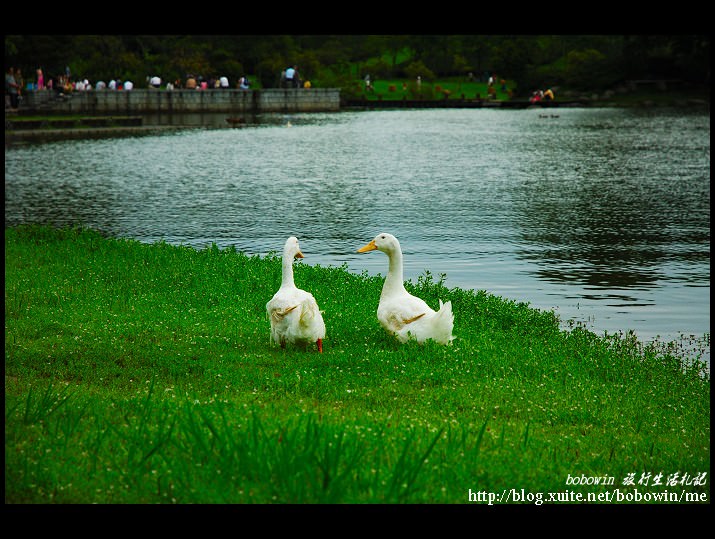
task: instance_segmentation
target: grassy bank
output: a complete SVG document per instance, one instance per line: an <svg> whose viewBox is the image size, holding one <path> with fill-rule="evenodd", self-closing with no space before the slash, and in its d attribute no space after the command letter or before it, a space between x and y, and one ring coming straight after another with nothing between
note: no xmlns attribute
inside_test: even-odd
<svg viewBox="0 0 715 539"><path fill-rule="evenodd" d="M467 81L462 78L455 78L431 82L425 81L418 85L415 81L408 81L403 79L395 80L376 80L371 83L371 88L367 90L363 81L356 81L352 87L343 89L344 95L371 100L382 100L387 101L409 99L439 100L450 99L483 99L506 100L511 99L511 91L515 88L512 80L503 88L501 84L494 85L492 95L487 83L472 81Z"/></svg>
<svg viewBox="0 0 715 539"><path fill-rule="evenodd" d="M670 492L710 496L710 378L673 355L643 347L627 336L602 338L580 328L562 332L554 315L481 292L449 289L426 273L408 288L434 306L439 299L453 301L456 339L452 346L398 344L380 329L375 315L383 278L351 274L344 268L311 266L309 245L305 245L306 262L296 263L295 282L315 295L323 310L328 333L323 352L271 346L265 304L280 284L280 258L249 256L230 249L202 249L110 239L88 230L28 227L5 230L5 503L470 503L469 491L508 495L532 493L531 504L549 493L613 494L652 496ZM611 486L572 485L574 477L614 478Z"/></svg>

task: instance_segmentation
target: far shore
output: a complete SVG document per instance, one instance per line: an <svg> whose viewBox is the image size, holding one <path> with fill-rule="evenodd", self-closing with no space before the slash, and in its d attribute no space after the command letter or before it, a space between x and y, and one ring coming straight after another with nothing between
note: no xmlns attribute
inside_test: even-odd
<svg viewBox="0 0 715 539"><path fill-rule="evenodd" d="M507 100L469 99L452 98L448 99L398 100L351 99L342 101L340 111L399 109L455 108L468 109L483 108L511 110L565 108L640 108L644 109L675 108L686 110L699 109L710 110L709 95L670 92L636 92L612 95L600 98L557 99L532 103L525 99L516 98ZM41 114L26 110L10 110L5 108L5 143L39 142L79 138L102 138L110 136L134 136L166 131L201 127L194 125L175 125L167 126L145 125L140 114L125 115L57 114L46 112ZM226 111L226 127L236 128L251 125L242 115L236 122L235 114ZM217 111L210 114L223 114Z"/></svg>

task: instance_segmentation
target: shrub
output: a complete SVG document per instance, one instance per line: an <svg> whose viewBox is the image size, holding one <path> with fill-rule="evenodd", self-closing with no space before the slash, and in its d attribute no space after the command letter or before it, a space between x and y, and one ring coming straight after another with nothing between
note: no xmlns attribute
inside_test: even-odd
<svg viewBox="0 0 715 539"><path fill-rule="evenodd" d="M422 61L416 61L409 64L405 69L405 75L409 78L415 80L419 76L423 82L436 79L434 73L429 69L428 69Z"/></svg>

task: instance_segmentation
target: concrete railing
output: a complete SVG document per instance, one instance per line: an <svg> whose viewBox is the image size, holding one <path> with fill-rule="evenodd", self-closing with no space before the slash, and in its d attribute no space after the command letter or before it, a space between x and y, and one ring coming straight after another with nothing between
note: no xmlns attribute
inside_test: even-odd
<svg viewBox="0 0 715 539"><path fill-rule="evenodd" d="M252 113L273 112L323 112L340 111L340 90L336 88L316 88L302 89L220 90L172 90L134 89L129 91L95 90L74 92L69 95L59 96L50 91L26 91L23 95L24 100L22 105L23 109L57 113L103 114L179 113L198 112Z"/></svg>

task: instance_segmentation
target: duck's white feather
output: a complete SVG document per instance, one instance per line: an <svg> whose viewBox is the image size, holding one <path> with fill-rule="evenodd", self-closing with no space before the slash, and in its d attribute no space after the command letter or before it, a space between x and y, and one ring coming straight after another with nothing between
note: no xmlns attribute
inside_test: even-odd
<svg viewBox="0 0 715 539"><path fill-rule="evenodd" d="M365 252L377 249L387 254L389 261L389 267L377 310L377 318L384 329L393 334L403 343L412 338L421 343L429 339L447 345L455 338L452 334L454 319L450 302L439 302L439 310L435 311L423 300L411 294L404 288L402 254L400 244L394 236L382 232L373 240L358 251Z"/></svg>
<svg viewBox="0 0 715 539"><path fill-rule="evenodd" d="M296 237L290 237L286 242L283 253L282 270L282 282L280 288L266 305L267 315L270 321L271 339L282 346L286 344L305 344L317 342L320 350L322 340L325 336L326 332L324 321L316 300L312 294L295 286L293 274L293 262L295 257L303 258Z"/></svg>

